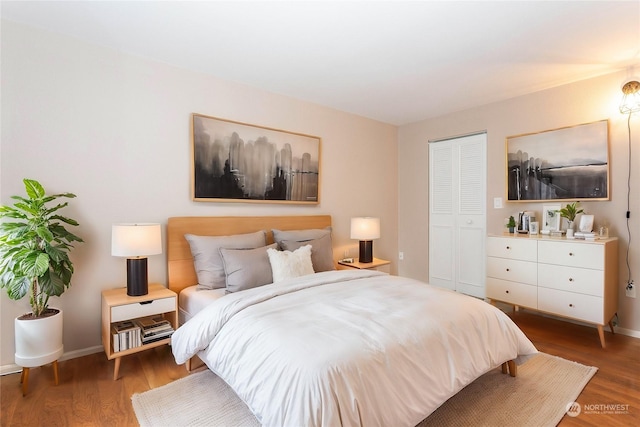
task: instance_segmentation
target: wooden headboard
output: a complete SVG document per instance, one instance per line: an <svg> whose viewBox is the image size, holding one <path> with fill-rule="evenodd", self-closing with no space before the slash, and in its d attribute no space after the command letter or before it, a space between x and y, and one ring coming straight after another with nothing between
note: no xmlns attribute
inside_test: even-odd
<svg viewBox="0 0 640 427"><path fill-rule="evenodd" d="M267 244L273 243L273 237L271 229L288 230L295 230L321 228L331 226L331 215L315 215L313 216L261 216L251 217L247 216L227 217L172 217L168 219L167 230L168 288L177 293L189 286L197 284L197 280L190 248L184 236L186 234L191 234L205 236L222 236L249 233L263 230L267 231Z"/></svg>

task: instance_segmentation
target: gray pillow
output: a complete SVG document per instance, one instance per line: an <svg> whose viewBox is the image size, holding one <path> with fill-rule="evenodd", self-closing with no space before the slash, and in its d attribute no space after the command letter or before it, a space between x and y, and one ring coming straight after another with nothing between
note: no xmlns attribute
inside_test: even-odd
<svg viewBox="0 0 640 427"><path fill-rule="evenodd" d="M224 236L200 236L189 234L185 234L185 238L189 243L200 288L212 289L225 288L225 277L224 268L220 252L220 248L251 249L265 246L266 242L266 234L263 230L258 232L238 235Z"/></svg>
<svg viewBox="0 0 640 427"><path fill-rule="evenodd" d="M280 244L280 242L285 240L292 241L300 242L318 239L326 235L330 235L332 230L330 226L323 229L290 230L285 231L276 229L272 229L274 240L276 243Z"/></svg>
<svg viewBox="0 0 640 427"><path fill-rule="evenodd" d="M277 249L277 244L273 244L254 249L233 249L221 248L220 253L223 261L226 278L226 289L230 292L235 292L268 284L273 283L272 271L267 251L270 248Z"/></svg>
<svg viewBox="0 0 640 427"><path fill-rule="evenodd" d="M328 234L317 239L302 241L285 240L278 242L282 250L294 251L300 247L308 244L312 246L311 251L311 258L314 270L316 273L326 271L335 270L335 266L333 256L331 234Z"/></svg>

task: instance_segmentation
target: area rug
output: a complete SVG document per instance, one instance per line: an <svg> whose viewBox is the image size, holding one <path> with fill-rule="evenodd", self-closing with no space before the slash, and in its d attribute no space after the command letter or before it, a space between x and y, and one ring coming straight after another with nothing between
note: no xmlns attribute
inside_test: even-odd
<svg viewBox="0 0 640 427"><path fill-rule="evenodd" d="M556 426L566 413L567 405L575 400L598 369L546 354L540 353L519 367L516 379L501 373L500 369L495 369L484 375L446 402L426 419L420 423L418 427L443 426ZM132 396L132 404L141 427L177 426L246 427L260 426L248 408L224 382L210 371L206 370L188 376L158 388Z"/></svg>

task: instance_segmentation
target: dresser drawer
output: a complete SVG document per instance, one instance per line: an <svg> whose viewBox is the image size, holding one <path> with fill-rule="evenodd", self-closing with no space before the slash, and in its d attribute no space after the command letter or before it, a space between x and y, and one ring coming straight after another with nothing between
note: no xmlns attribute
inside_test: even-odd
<svg viewBox="0 0 640 427"><path fill-rule="evenodd" d="M133 303L115 306L111 306L111 322L115 322L158 314L174 311L176 310L176 297L170 297L146 301L141 303Z"/></svg>
<svg viewBox="0 0 640 427"><path fill-rule="evenodd" d="M605 324L603 309L603 299L595 296L580 294L560 290L538 287L538 309L543 311L584 321L599 324Z"/></svg>
<svg viewBox="0 0 640 427"><path fill-rule="evenodd" d="M538 264L538 286L590 295L598 297L603 297L604 291L604 270L593 270L581 268L560 266L548 264Z"/></svg>
<svg viewBox="0 0 640 427"><path fill-rule="evenodd" d="M591 243L570 243L563 241L556 242L544 241L538 242L538 262L550 264L604 270L604 245Z"/></svg>
<svg viewBox="0 0 640 427"><path fill-rule="evenodd" d="M537 306L537 287L520 283L517 283L489 277L486 283L486 294L488 298L509 303L516 305L535 309Z"/></svg>
<svg viewBox="0 0 640 427"><path fill-rule="evenodd" d="M526 238L515 238L489 237L487 240L487 256L513 259L536 262L537 258L537 240L529 240Z"/></svg>
<svg viewBox="0 0 640 427"><path fill-rule="evenodd" d="M536 285L537 281L537 264L534 262L530 262L503 258L489 257L487 260L487 276L500 279L532 285Z"/></svg>

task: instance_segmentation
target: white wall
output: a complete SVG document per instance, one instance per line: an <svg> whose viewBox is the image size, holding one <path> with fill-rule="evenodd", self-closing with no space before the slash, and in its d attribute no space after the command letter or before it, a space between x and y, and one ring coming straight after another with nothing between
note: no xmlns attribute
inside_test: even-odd
<svg viewBox="0 0 640 427"><path fill-rule="evenodd" d="M428 280L428 250L437 250L428 246L428 141L441 138L486 130L488 136L487 229L490 234L504 232L504 218L524 210L533 210L541 213L543 203L505 203L502 209L493 209L493 197L502 197L505 201L505 179L506 175L505 142L507 136L536 132L607 119L610 127L610 169L611 201L584 201L580 204L589 214L594 214L596 224L606 221L610 224L610 235L619 237L619 325L632 334L640 334L640 300L625 297L624 286L628 277L625 259L628 240L626 232L628 149L627 117L620 114L617 108L622 96L621 86L630 76L625 71L568 85L400 127L398 135L399 157L399 251L404 251L404 261L399 261L398 270L401 275ZM640 114L632 117L632 171L631 214L632 245L629 257L637 287L640 281Z"/></svg>
<svg viewBox="0 0 640 427"><path fill-rule="evenodd" d="M76 232L86 240L71 254L76 271L70 289L60 298L54 298L50 303L64 310L64 343L67 356L95 350L100 344L100 294L103 289L125 286L125 260L110 256L111 223L137 221L166 223L169 216L329 214L333 215L336 258L342 258L345 248L357 256L357 242L349 240L349 221L352 216L370 215L381 217L382 238L375 243L376 257L394 260L397 252L397 127L136 57L3 20L1 31L2 110L0 192L2 204L10 203L10 195L23 194L22 179L27 177L39 180L49 192L73 192L78 196L64 213L80 222ZM189 120L193 112L285 130L320 136L322 140L321 201L318 207L269 204L192 202L190 198L190 141ZM1 343L0 366L11 365L14 361L13 318L29 310L27 300L10 301L3 290L1 298ZM166 277L166 255L149 257L149 281L165 282Z"/></svg>

